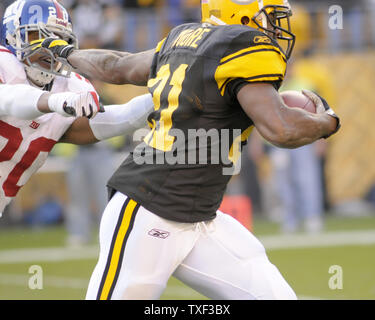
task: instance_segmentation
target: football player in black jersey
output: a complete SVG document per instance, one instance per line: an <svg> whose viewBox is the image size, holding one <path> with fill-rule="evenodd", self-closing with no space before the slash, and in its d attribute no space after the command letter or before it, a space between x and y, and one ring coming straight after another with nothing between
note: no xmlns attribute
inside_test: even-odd
<svg viewBox="0 0 375 320"><path fill-rule="evenodd" d="M268 260L263 246L251 233L230 216L218 211L228 182L231 176L226 169L233 169L242 147L254 127L266 140L279 147L296 148L330 136L339 129L339 120L324 99L310 92L305 92L315 103L319 111L316 115L297 108L288 108L278 94L295 41L289 22L292 12L287 0L202 0L202 22L177 26L158 45L156 49L135 54L104 50L76 50L68 46L57 46L50 49L85 74L109 83L147 85L152 94L155 108L148 118L151 130L117 170L108 183L111 199L103 215L100 232L100 257L90 282L86 299L159 299L171 274L208 297L218 299L296 299L295 294L274 265Z"/></svg>

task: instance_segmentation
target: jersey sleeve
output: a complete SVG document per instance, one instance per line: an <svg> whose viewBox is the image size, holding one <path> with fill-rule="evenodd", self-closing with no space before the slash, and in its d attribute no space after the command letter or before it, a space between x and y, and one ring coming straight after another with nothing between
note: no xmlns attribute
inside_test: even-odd
<svg viewBox="0 0 375 320"><path fill-rule="evenodd" d="M17 59L10 51L1 46L0 47L0 81L4 83L13 84L23 84L27 81L26 74L24 70L24 65L20 62Z"/></svg>
<svg viewBox="0 0 375 320"><path fill-rule="evenodd" d="M219 63L215 72L215 79L220 93L223 97L230 88L229 94L234 93L236 94L243 85L256 82L267 82L273 84L278 90L285 76L287 61L285 55L277 44L269 37L263 33L258 31L248 31L241 33L232 40L228 50L224 54Z"/></svg>

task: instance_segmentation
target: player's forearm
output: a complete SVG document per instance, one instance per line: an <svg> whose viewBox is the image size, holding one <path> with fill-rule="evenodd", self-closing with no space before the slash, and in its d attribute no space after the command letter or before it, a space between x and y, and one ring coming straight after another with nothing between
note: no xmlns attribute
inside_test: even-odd
<svg viewBox="0 0 375 320"><path fill-rule="evenodd" d="M327 114L314 114L298 109L285 108L282 112L283 129L281 131L280 137L272 143L283 148L297 148L314 142L330 134L335 131L337 124L337 120Z"/></svg>
<svg viewBox="0 0 375 320"><path fill-rule="evenodd" d="M124 52L99 49L91 49L87 50L75 50L69 55L68 60L71 65L89 77L113 84L131 84L143 86L146 85L152 60L153 50L151 50L135 54Z"/></svg>
<svg viewBox="0 0 375 320"><path fill-rule="evenodd" d="M110 83L118 84L117 77L117 70L116 66L118 62L121 57L129 55L129 53L123 53L115 51L100 49L89 49L87 50L75 50L68 56L68 61L73 67L77 69L82 73L86 74L88 77Z"/></svg>
<svg viewBox="0 0 375 320"><path fill-rule="evenodd" d="M43 113L47 113L52 112L49 107L48 102L48 100L51 95L52 94L48 92L44 92L40 97L37 103L37 107L39 111Z"/></svg>
<svg viewBox="0 0 375 320"><path fill-rule="evenodd" d="M238 100L245 112L253 122L259 133L270 143L283 148L296 148L313 142L334 133L339 128L337 120L327 113L314 114L298 108L291 108L287 107L276 90L269 84L260 84L250 84L241 88L237 95Z"/></svg>
<svg viewBox="0 0 375 320"><path fill-rule="evenodd" d="M147 94L134 98L126 104L120 105L105 105L105 112L98 114L95 118L90 120L81 117L74 121L59 142L69 143L81 145L95 143L99 141L118 136L131 134L137 129L146 126L146 120L148 115L153 109L153 104L151 94Z"/></svg>
<svg viewBox="0 0 375 320"><path fill-rule="evenodd" d="M31 86L20 84L13 85L1 84L0 87L0 115L11 116L16 117L22 119L31 120L36 118L42 115L46 112L50 112L48 105L48 96L49 94L39 89L35 88Z"/></svg>
<svg viewBox="0 0 375 320"><path fill-rule="evenodd" d="M117 136L130 134L138 129L146 126L148 114L150 114L154 107L151 94L147 94L133 98L128 103L121 105L109 105L105 106L105 112L100 114L93 119L89 121L90 127L97 140L102 140Z"/></svg>

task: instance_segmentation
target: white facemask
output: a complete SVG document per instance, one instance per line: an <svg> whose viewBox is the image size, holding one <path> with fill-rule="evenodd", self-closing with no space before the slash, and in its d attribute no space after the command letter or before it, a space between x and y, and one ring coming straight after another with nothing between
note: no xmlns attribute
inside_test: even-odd
<svg viewBox="0 0 375 320"><path fill-rule="evenodd" d="M39 87L43 87L53 81L55 77L55 75L37 69L29 66L25 66L25 71L27 76L33 83Z"/></svg>

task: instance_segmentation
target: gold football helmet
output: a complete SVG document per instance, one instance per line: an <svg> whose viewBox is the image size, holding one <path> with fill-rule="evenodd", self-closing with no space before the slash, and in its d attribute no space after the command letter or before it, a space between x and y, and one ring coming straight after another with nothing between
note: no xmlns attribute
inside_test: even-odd
<svg viewBox="0 0 375 320"><path fill-rule="evenodd" d="M235 24L240 24L255 28L264 32L280 42L281 47L284 49L286 56L289 59L295 44L295 35L291 32L290 17L293 13L287 0L201 0L201 4L202 22L205 22L216 25Z"/></svg>

